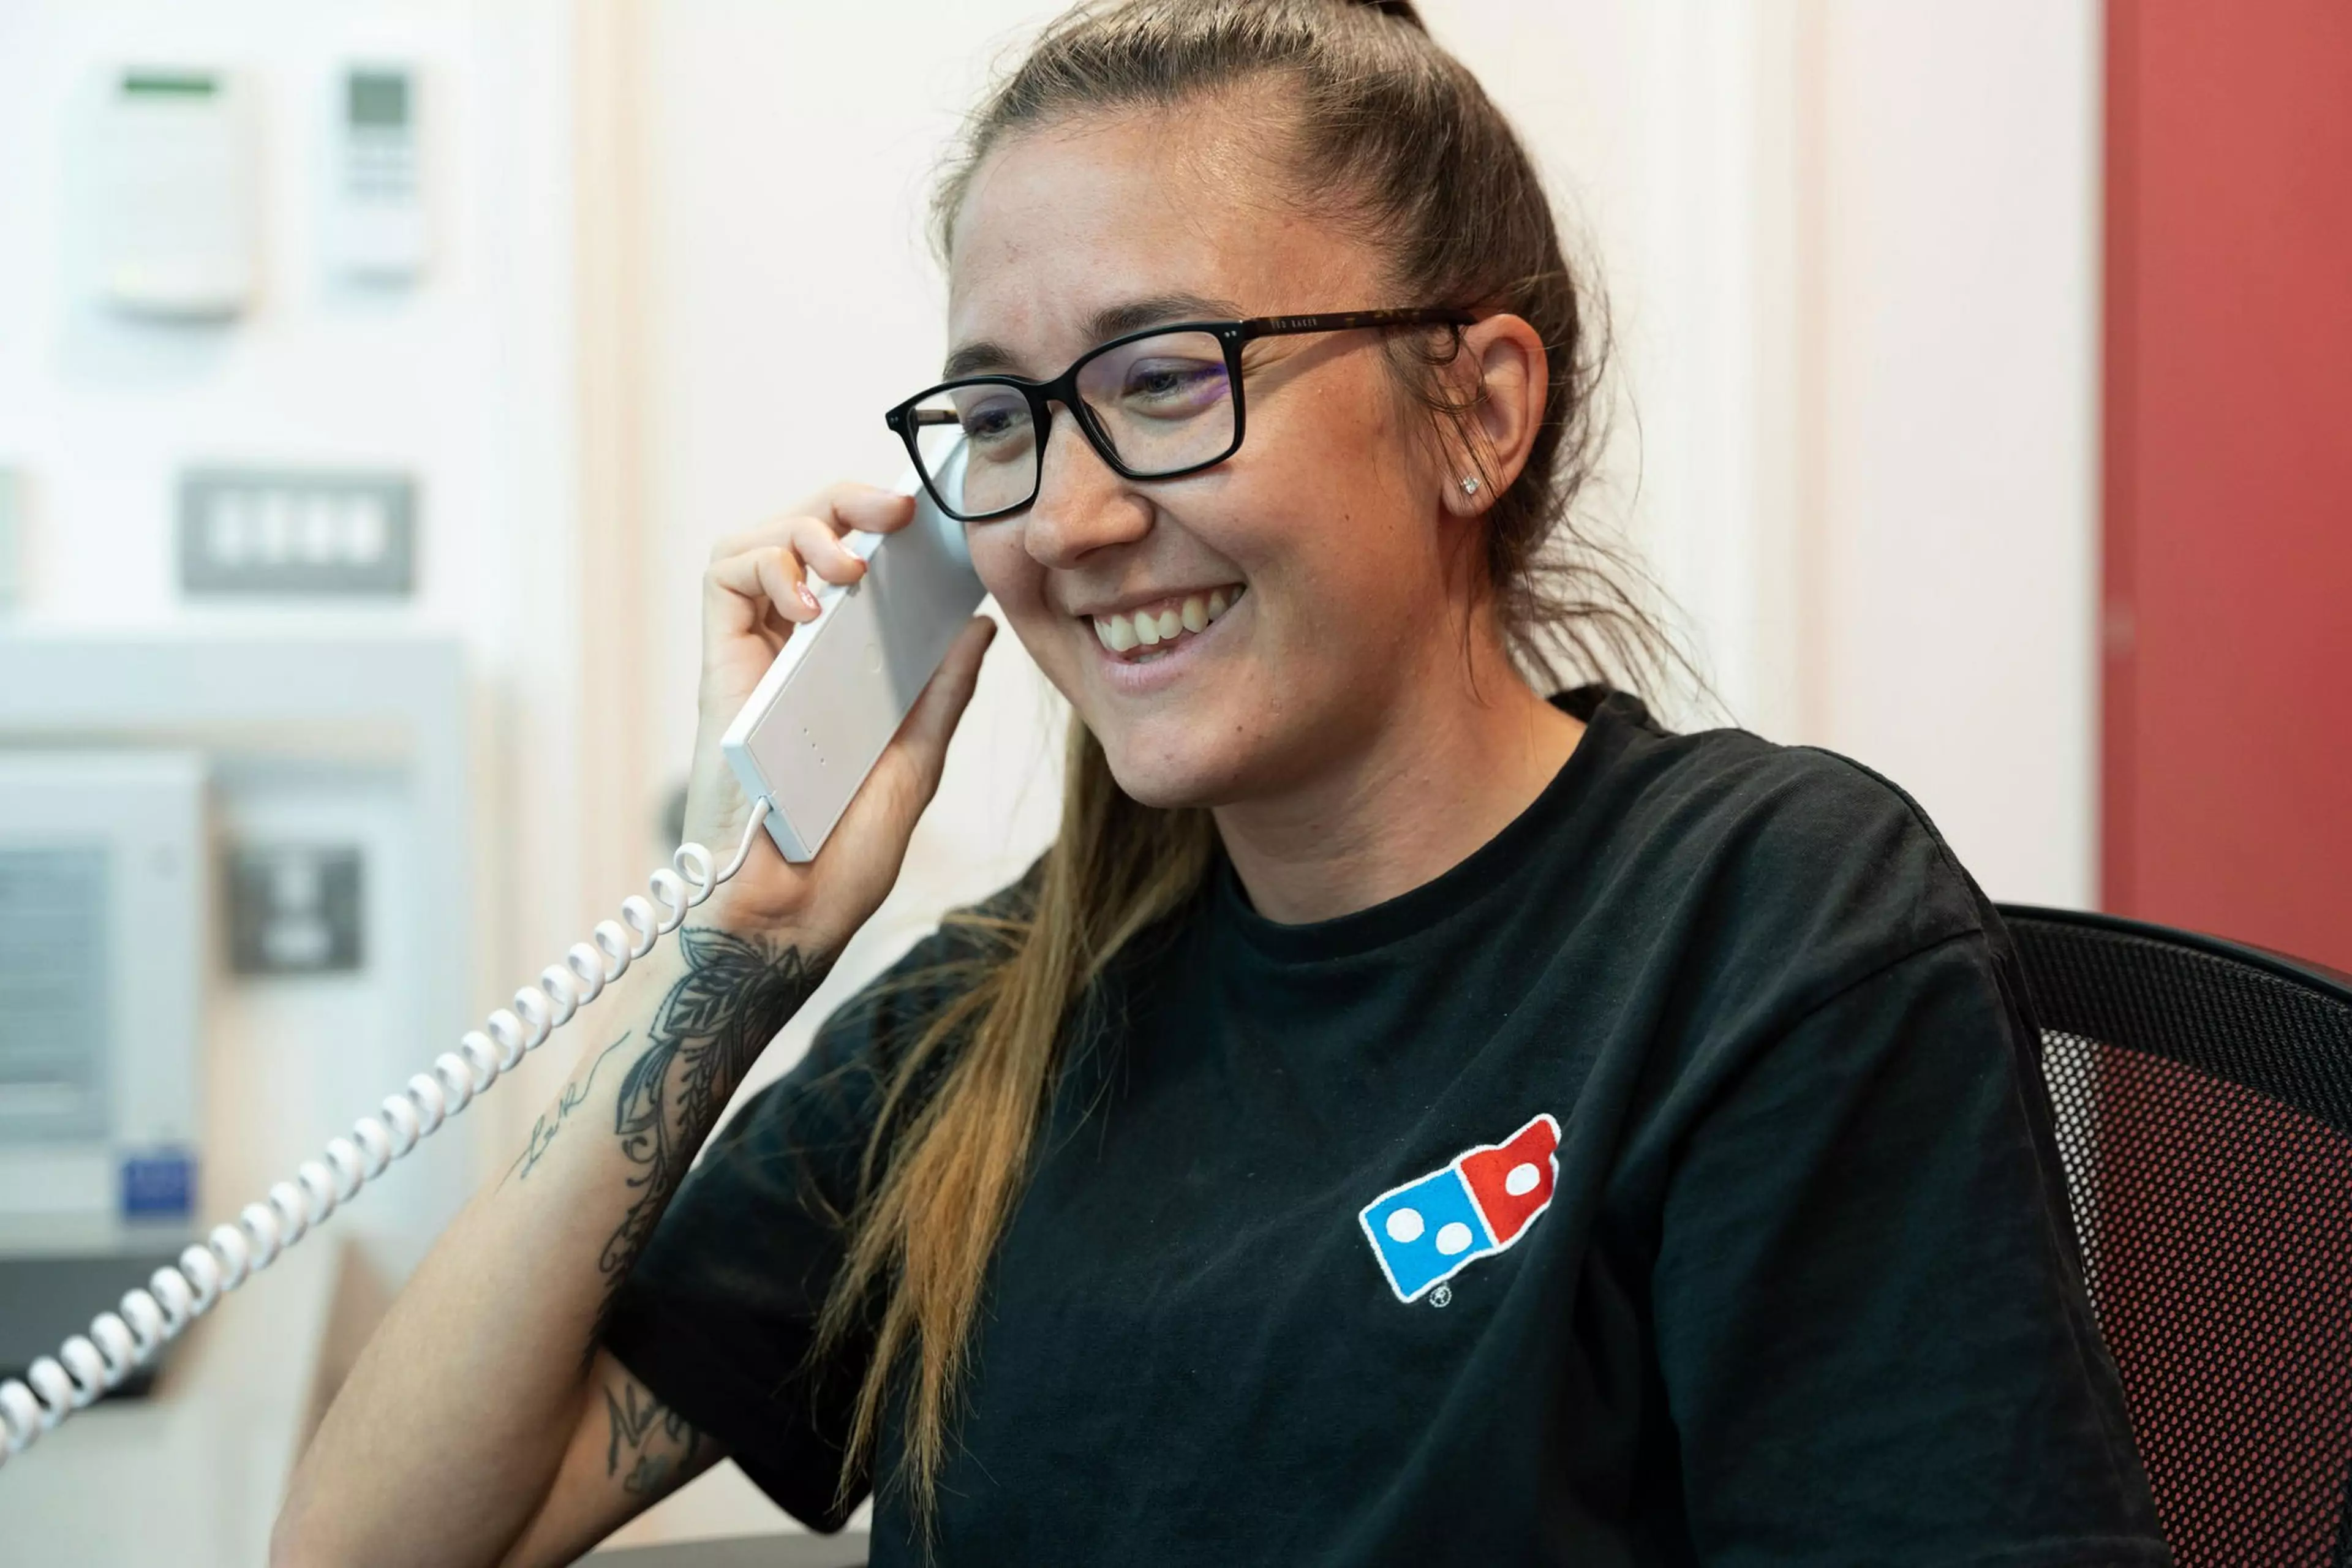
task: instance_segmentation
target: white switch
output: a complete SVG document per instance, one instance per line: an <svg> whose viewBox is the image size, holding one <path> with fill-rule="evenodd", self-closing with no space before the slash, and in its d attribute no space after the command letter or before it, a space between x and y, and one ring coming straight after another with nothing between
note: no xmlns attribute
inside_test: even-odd
<svg viewBox="0 0 2352 1568"><path fill-rule="evenodd" d="M255 499L255 558L264 564L278 564L286 562L293 552L294 506L291 497L275 490L259 493Z"/></svg>
<svg viewBox="0 0 2352 1568"><path fill-rule="evenodd" d="M355 495L346 502L344 523L347 556L353 563L369 564L381 560L384 552L389 531L384 502L381 495Z"/></svg>
<svg viewBox="0 0 2352 1568"><path fill-rule="evenodd" d="M218 493L209 512L206 544L212 558L225 566L243 563L255 544L255 520L249 496L243 492L229 490Z"/></svg>

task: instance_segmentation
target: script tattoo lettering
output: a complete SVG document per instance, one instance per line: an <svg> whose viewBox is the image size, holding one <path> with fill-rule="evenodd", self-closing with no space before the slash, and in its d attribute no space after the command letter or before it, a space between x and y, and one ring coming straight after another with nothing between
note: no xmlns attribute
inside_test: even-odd
<svg viewBox="0 0 2352 1568"><path fill-rule="evenodd" d="M605 1058L631 1037L626 1031L598 1055L585 1077L575 1082L567 1082L561 1089L556 1106L550 1111L541 1113L531 1131L525 1150L502 1181L526 1179L553 1142L555 1135L574 1110L585 1101L597 1072Z"/></svg>
<svg viewBox="0 0 2352 1568"><path fill-rule="evenodd" d="M609 1384L604 1390L608 1416L607 1477L618 1479L623 1490L635 1496L658 1497L673 1474L692 1467L702 1440L701 1434L677 1412L659 1402L634 1380L625 1380L617 1394Z"/></svg>
<svg viewBox="0 0 2352 1568"><path fill-rule="evenodd" d="M761 1049L821 983L830 963L812 962L794 947L773 952L767 944L705 928L688 927L679 932L687 970L660 1005L646 1044L620 1086L614 1126L623 1155L640 1171L627 1180L634 1195L625 1215L603 1247L599 1267L606 1280L606 1301L632 1266L725 1102Z"/></svg>

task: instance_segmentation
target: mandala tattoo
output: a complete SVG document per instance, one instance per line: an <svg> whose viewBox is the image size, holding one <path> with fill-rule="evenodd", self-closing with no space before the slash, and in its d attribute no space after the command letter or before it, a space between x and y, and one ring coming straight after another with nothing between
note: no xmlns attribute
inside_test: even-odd
<svg viewBox="0 0 2352 1568"><path fill-rule="evenodd" d="M794 947L774 952L767 944L705 928L687 927L678 932L688 969L661 1003L645 1047L619 1088L614 1131L624 1156L640 1170L627 1180L634 1200L600 1255L600 1269L606 1281L606 1303L634 1264L719 1113L756 1058L821 983L830 963L813 962Z"/></svg>

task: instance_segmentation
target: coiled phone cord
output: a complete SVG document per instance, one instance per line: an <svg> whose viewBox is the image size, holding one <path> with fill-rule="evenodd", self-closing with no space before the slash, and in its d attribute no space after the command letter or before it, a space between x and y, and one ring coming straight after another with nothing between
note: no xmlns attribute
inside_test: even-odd
<svg viewBox="0 0 2352 1568"><path fill-rule="evenodd" d="M484 1024L382 1103L381 1115L360 1117L349 1136L329 1140L321 1158L304 1161L291 1182L280 1182L181 1256L92 1321L89 1332L68 1339L56 1356L36 1360L22 1380L0 1382L0 1466L115 1386L222 1298L280 1257L480 1094L622 975L742 866L772 804L765 795L755 802L732 859L714 875L711 853L698 843L687 842L647 880L653 898L635 894L623 900L620 920L600 921L589 941L577 943Z"/></svg>

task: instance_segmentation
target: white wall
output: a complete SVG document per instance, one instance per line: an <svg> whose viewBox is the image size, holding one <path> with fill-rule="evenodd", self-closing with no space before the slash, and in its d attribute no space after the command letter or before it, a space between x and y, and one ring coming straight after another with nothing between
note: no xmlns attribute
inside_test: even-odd
<svg viewBox="0 0 2352 1568"><path fill-rule="evenodd" d="M161 0L6 1L0 15L0 450L32 472L38 512L27 609L43 623L136 625L257 614L192 608L177 596L171 538L174 474L192 462L383 466L415 472L423 489L425 547L417 601L379 613L467 629L494 656L518 640L509 592L533 541L516 518L559 506L567 472L569 208L559 200L516 201L568 174L568 87L560 6L515 6L515 23L463 0L322 7L290 0L219 0L198 10ZM179 60L235 67L258 89L264 178L262 293L253 313L225 326L127 323L84 302L82 281L68 272L72 108L104 65ZM320 258L317 219L332 69L344 59L380 52L425 68L436 251L421 288L370 295L331 283Z"/></svg>
<svg viewBox="0 0 2352 1568"><path fill-rule="evenodd" d="M587 831L578 807L581 605L572 541L573 438L571 9L564 0L375 0L325 8L299 0L218 0L199 8L157 0L0 0L0 459L30 481L26 597L10 622L57 633L131 631L233 636L301 628L326 637L438 629L463 639L477 674L481 876L462 908L391 910L391 920L466 921L478 958L464 989L484 1008L526 972L517 953L551 957L627 889L599 885L590 907L578 889L582 844L614 837L606 825ZM209 65L237 69L255 90L260 128L262 283L254 310L226 325L132 322L100 311L72 268L73 125L101 69L126 64ZM173 537L177 473L204 464L404 469L417 480L422 517L419 588L411 602L316 607L188 603L176 591ZM318 215L336 68L374 55L420 67L433 254L415 289L368 294L331 282L320 256ZM286 1145L306 1150L451 1043L396 1020L402 977L381 968L362 988L241 987L220 1019L240 1034L234 1060L278 1068L270 1091ZM398 1073L360 1090L347 1083L353 1038L383 1037L360 1059L398 1062ZM433 1153L447 1173L469 1171L469 1134L497 1130L486 1117ZM379 827L383 803L362 791L344 803L359 837ZM250 802L226 802L230 825L283 793L265 778ZM215 1211L255 1195L211 1182L205 1202ZM331 787L295 815L336 811ZM405 931L385 931L378 953L406 951ZM215 1169L244 1172L245 1139ZM313 1058L347 1058L321 1075ZM243 1086L212 1085L224 1103Z"/></svg>
<svg viewBox="0 0 2352 1568"><path fill-rule="evenodd" d="M1888 5L1871 0L1577 0L1540 6L1438 0L1423 11L1523 128L1604 278L1617 332L1617 437L1591 512L1622 524L1663 584L1724 710L1773 738L1828 745L1885 773L1917 797L1994 897L2087 906L2095 893L2095 650L2093 637L2097 509L2100 9L2095 0ZM1685 722L1708 721L1704 706L1679 704Z"/></svg>
<svg viewBox="0 0 2352 1568"><path fill-rule="evenodd" d="M2101 13L2095 0L1993 0L1927 6L1828 0L1816 64L1821 120L1818 468L1805 737L1856 755L1911 789L1994 897L2084 907L2095 900L2096 557Z"/></svg>
<svg viewBox="0 0 2352 1568"><path fill-rule="evenodd" d="M451 1043L464 1021L438 1004L421 1029L415 971L425 928L453 922L468 933L474 971L454 982L477 1017L634 886L646 838L616 812L586 813L581 764L601 721L583 648L597 633L583 599L575 508L573 0L0 0L0 461L30 480L26 602L0 623L63 637L450 634L467 649L474 710L453 717L478 739L473 879L445 897L420 894L417 791L396 767L316 766L299 738L245 748L216 777L217 820L230 833L347 839L371 854L369 967L362 975L247 984L216 973L209 1026L204 1219L221 1220ZM225 326L136 325L97 313L69 266L71 124L98 69L126 64L230 67L256 88L262 135L261 294L250 315ZM300 608L185 603L174 586L174 476L203 464L404 469L417 479L422 507L420 582L412 602ZM330 285L320 259L316 222L334 70L369 55L412 60L422 69L433 258L417 289L372 296ZM336 1218L307 1252L353 1237L394 1268L428 1239L496 1153L509 1158L559 1063L555 1049ZM256 1473L215 1535L155 1540L174 1514L112 1520L110 1535L197 1563L255 1559L220 1545L265 1521L283 1474ZM103 1465L121 1497L168 1492L170 1454L97 1414L54 1439ZM251 1448L257 1424L290 1422L241 1396L275 1380L228 1366L207 1396L158 1413L199 1426L231 1459ZM273 1274L224 1310L270 1315L296 1283ZM182 1352L199 1368L223 1344L215 1323ZM55 1560L35 1519L25 1560ZM108 1507L85 1489L62 1505L78 1515ZM282 1452L293 1432L279 1425L258 1452ZM37 1457L19 1484L47 1489ZM630 863L626 883L598 858ZM315 1346L285 1352L307 1366Z"/></svg>

